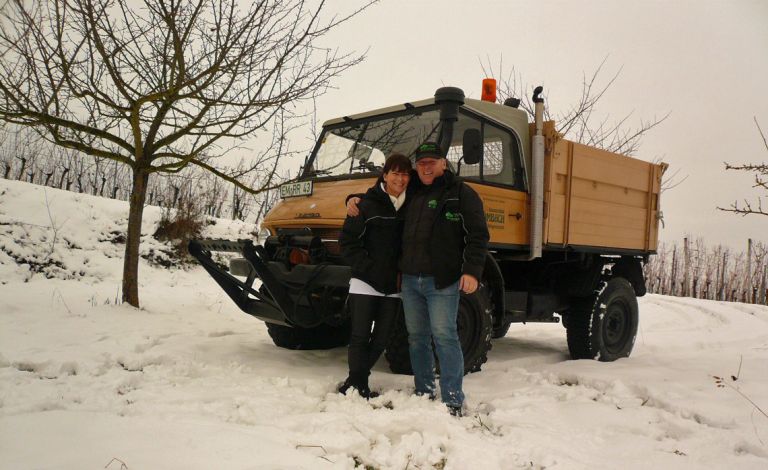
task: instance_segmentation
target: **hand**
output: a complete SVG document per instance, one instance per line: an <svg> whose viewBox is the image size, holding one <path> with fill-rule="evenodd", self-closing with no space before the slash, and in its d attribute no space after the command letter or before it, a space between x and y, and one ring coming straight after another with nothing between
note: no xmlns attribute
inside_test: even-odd
<svg viewBox="0 0 768 470"><path fill-rule="evenodd" d="M459 284L459 289L467 294L473 294L477 289L479 284L477 279L473 275L465 274L461 276Z"/></svg>
<svg viewBox="0 0 768 470"><path fill-rule="evenodd" d="M358 203L362 200L358 197L351 197L347 202L347 215L353 217L357 217L360 213L358 207Z"/></svg>

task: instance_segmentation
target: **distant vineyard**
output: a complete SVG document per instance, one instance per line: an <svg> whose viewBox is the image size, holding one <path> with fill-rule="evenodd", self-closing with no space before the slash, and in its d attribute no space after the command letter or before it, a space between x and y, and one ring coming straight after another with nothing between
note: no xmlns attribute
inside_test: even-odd
<svg viewBox="0 0 768 470"><path fill-rule="evenodd" d="M660 244L657 255L651 257L644 269L648 291L654 293L677 296L768 305L768 246L763 242L747 241L746 250L741 252L719 245L712 247L707 245L701 237L693 241L686 238L680 245L676 242Z"/></svg>
<svg viewBox="0 0 768 470"><path fill-rule="evenodd" d="M85 193L127 201L131 190L131 175L129 167L110 160L92 157L85 158L74 151L50 145L27 130L22 129L17 131L4 131L0 137L0 175L5 179L17 180L80 193ZM151 178L147 196L147 204L176 209L182 207L186 201L194 201L198 210L211 217L237 219L256 223L271 207L277 199L276 191L268 191L255 196L245 192L196 167L189 167L173 175L155 175Z"/></svg>

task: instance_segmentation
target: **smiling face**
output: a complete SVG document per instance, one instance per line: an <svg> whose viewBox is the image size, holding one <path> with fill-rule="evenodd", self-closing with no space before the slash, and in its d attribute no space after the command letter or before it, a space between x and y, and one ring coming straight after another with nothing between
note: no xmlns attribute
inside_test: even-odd
<svg viewBox="0 0 768 470"><path fill-rule="evenodd" d="M395 197L399 196L407 188L410 178L410 172L397 169L394 169L383 174L383 178L385 185L386 192Z"/></svg>
<svg viewBox="0 0 768 470"><path fill-rule="evenodd" d="M431 185L435 179L443 175L447 167L446 164L446 159L442 158L436 158L427 157L419 159L416 163L416 167L418 175L422 183L426 185Z"/></svg>

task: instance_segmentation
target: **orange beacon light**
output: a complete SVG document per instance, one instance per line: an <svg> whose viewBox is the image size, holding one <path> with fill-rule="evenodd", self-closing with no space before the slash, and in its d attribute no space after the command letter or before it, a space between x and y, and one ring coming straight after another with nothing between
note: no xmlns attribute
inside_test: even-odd
<svg viewBox="0 0 768 470"><path fill-rule="evenodd" d="M496 80L492 78L485 78L482 83L482 87L481 100L496 103Z"/></svg>

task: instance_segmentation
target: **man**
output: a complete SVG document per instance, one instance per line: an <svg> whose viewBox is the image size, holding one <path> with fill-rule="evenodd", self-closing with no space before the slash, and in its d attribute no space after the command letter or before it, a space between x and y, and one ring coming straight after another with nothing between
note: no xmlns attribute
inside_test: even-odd
<svg viewBox="0 0 768 470"><path fill-rule="evenodd" d="M489 236L481 200L475 191L447 169L447 162L437 143L427 142L419 146L415 155L416 169L420 182L408 196L410 200L405 213L402 257L400 263L402 275L402 297L409 343L409 350L414 376L416 394L435 398L435 384L433 340L440 364L440 380L441 398L453 416L461 416L464 397L462 387L464 367L463 355L457 332L457 319L460 290L470 295L477 290L484 266Z"/></svg>
<svg viewBox="0 0 768 470"><path fill-rule="evenodd" d="M447 169L447 162L436 143L428 142L419 146L415 155L416 170L423 187L415 191L405 215L402 256L400 266L402 273L402 294L406 324L409 335L409 349L417 394L435 396L435 383L432 344L433 339L440 365L440 380L441 398L453 415L461 416L464 397L462 386L464 371L463 355L457 332L457 318L460 290L470 295L477 290L484 266L489 236L485 220L482 202L476 192Z"/></svg>

